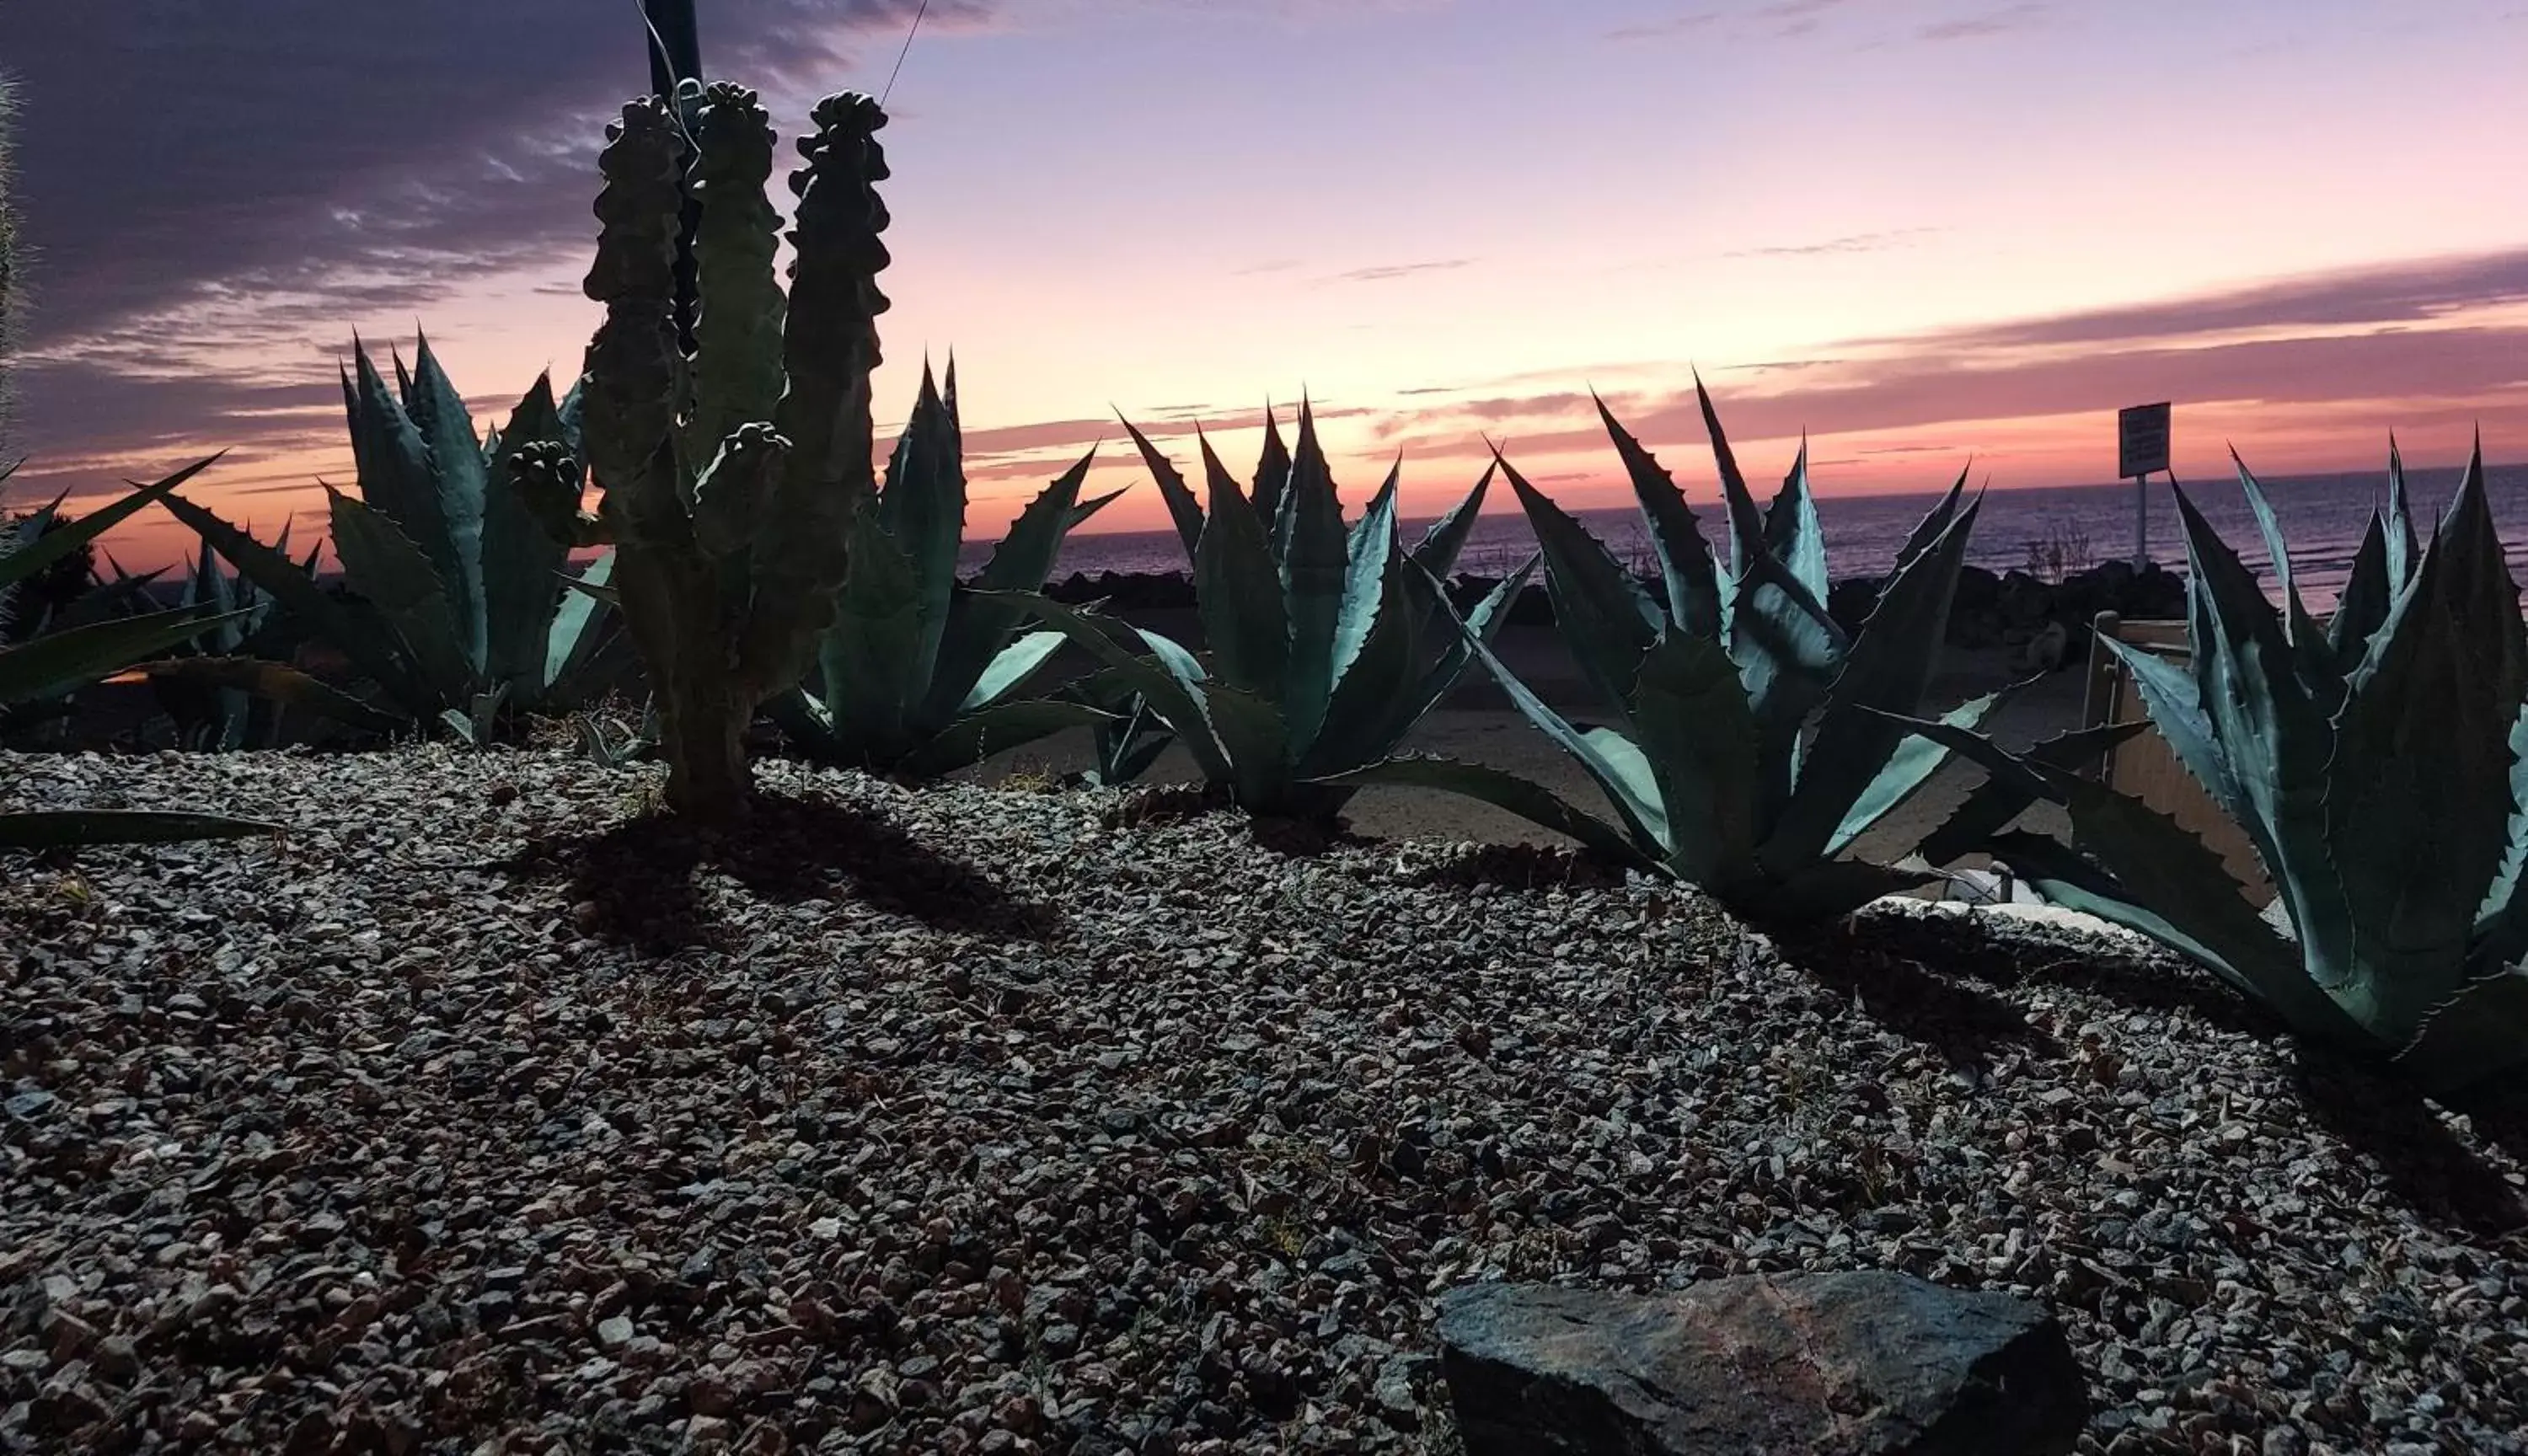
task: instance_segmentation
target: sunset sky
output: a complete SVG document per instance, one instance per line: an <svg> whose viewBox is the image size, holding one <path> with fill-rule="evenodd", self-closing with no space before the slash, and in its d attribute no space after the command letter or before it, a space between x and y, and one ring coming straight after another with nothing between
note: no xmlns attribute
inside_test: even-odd
<svg viewBox="0 0 2528 1456"><path fill-rule="evenodd" d="M1243 472L1264 402L1312 395L1347 499L1357 503L1400 447L1409 513L1440 509L1480 473L1486 431L1570 506L1617 503L1621 479L1586 400L1593 384L1701 498L1713 489L1687 370L1699 364L1750 464L1777 474L1806 427L1821 493L1942 487L1971 455L1998 489L2111 478L2117 406L2173 398L2179 476L2212 477L2234 442L2262 473L2376 468L2392 427L2418 462L2456 464L2478 421L2494 461L2528 453L2528 0L2126 0L2118 5L1970 0L934 0L893 94L881 424L901 423L924 351L958 356L976 534L996 533L1027 495L1102 436L1097 484L1146 480L1111 410L1120 408L1188 463L1197 420ZM229 446L189 494L267 535L351 476L336 372L353 335L409 349L416 320L487 426L547 367L575 374L597 309L582 297L603 122L648 81L636 0L448 0L397 8L313 0L88 0L0 8L0 62L25 89L19 187L35 261L14 453L29 454L13 505L72 489L76 504ZM807 106L826 90L880 87L913 16L913 0L700 0L706 71L764 90L789 166ZM109 540L126 565L156 564L185 540L156 512ZM1107 530L1160 525L1160 500L1143 485L1100 520Z"/></svg>

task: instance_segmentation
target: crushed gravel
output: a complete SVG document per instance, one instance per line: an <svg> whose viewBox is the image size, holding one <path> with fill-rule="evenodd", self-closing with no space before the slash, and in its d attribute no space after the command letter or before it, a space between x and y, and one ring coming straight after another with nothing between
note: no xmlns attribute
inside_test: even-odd
<svg viewBox="0 0 2528 1456"><path fill-rule="evenodd" d="M2084 1451L2528 1453L2528 1118L2451 1115L2360 1068L2307 1055L2204 976L2119 939L1892 909L1800 946L1748 934L1688 890L1612 876L1554 852L1424 843L1300 843L1159 799L895 785L769 761L758 821L717 841L639 818L658 769L604 770L559 754L428 749L357 755L0 756L0 806L200 806L281 819L284 839L0 859L0 1450L1164 1452L1451 1452L1429 1333L1432 1295L1464 1280L1509 1277L1646 1291L1737 1273L1883 1268L2041 1300L2062 1316L2097 1404Z"/></svg>

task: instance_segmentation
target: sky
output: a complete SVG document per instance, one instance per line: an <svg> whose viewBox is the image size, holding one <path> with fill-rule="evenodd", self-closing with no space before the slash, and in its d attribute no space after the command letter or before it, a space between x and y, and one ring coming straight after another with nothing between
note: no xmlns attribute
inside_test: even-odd
<svg viewBox="0 0 2528 1456"><path fill-rule="evenodd" d="M1691 385L1698 368L1752 474L1779 474L1806 432L1819 494L1935 490L1968 466L1998 490L2112 479L2118 406L2172 399L2176 472L2189 482L2223 473L2234 444L2262 475L2377 468L2392 428L2415 464L2459 464L2479 424L2492 461L2528 456L2528 0L932 0L890 99L880 435L901 424L925 358L957 357L975 536L994 536L1029 495L1094 444L1093 487L1135 487L1096 526L1154 529L1165 517L1116 412L1190 468L1197 423L1243 475L1266 409L1310 398L1347 501L1356 505L1400 455L1406 513L1437 513L1474 483L1494 442L1570 507L1623 504L1622 475L1588 399L1593 387L1700 500L1716 490ZM186 494L269 537L295 511L301 542L322 534L322 481L352 481L337 373L356 333L382 354L424 331L483 428L500 420L543 369L572 377L599 312L584 296L603 123L648 84L637 0L436 0L424 7L254 0L250 26L206 0L23 0L0 8L0 65L22 87L17 187L33 259L18 385L16 507L70 491L73 510L226 447ZM881 88L913 20L914 0L699 0L705 72L763 91L790 169L807 108L827 91ZM154 510L107 539L125 565L158 564L185 546L183 528Z"/></svg>

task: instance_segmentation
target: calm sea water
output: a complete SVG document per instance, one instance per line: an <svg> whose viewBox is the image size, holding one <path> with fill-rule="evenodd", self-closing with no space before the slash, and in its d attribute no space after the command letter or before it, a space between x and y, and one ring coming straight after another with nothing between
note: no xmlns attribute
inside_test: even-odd
<svg viewBox="0 0 2528 1456"><path fill-rule="evenodd" d="M2029 566L2030 552L2060 545L2071 568L2131 556L2134 528L2133 490L2130 484L1991 491L1986 497L1970 550L1971 563L1998 572ZM2330 606L2344 581L2375 505L2385 497L2386 476L2384 471L2260 479L2275 503L2302 588L2314 610ZM1818 498L1831 571L1836 578L1882 575L1936 494ZM1185 556L1173 531L1073 535L1056 573L1160 573L1185 570ZM2236 479L2227 477L2187 484L2188 496L2249 565L2273 582L2262 541ZM1522 513L1510 511L1483 515L1460 562L1460 570L1497 576L1526 557L1534 544ZM2487 481L2493 511L2505 536L2514 576L2528 579L2528 465L2488 466ZM1584 510L1575 514L1620 557L1647 568L1650 557L1639 515L1631 508ZM2173 495L2164 478L2148 487L2151 559L2182 570L2185 546ZM2453 492L2462 472L2453 467L2406 472L2418 527L2425 535ZM1709 539L1723 540L1715 489L1688 492ZM978 566L990 550L988 541L968 546L968 566ZM1429 523L1418 521L1407 525L1408 542Z"/></svg>

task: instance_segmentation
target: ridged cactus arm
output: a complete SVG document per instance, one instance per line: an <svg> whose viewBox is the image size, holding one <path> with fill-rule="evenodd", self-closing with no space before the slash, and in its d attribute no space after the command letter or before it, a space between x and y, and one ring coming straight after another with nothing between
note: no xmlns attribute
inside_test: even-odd
<svg viewBox="0 0 2528 1456"><path fill-rule="evenodd" d="M596 256L583 290L607 310L585 355L582 430L587 461L605 494L602 509L625 540L678 541L687 536L667 443L675 420L683 362L674 342L673 305L676 218L682 200L680 140L664 103L646 98L626 105L619 121L608 125L599 166L606 182L593 208L601 224Z"/></svg>
<svg viewBox="0 0 2528 1456"><path fill-rule="evenodd" d="M693 535L704 553L715 558L733 557L784 524L764 505L785 466L789 446L768 422L757 421L739 426L720 444L719 451L697 481L692 517Z"/></svg>
<svg viewBox="0 0 2528 1456"><path fill-rule="evenodd" d="M760 543L753 561L754 598L738 646L738 673L764 699L799 681L812 659L818 635L830 624L847 558L851 514L875 494L870 374L881 360L875 319L889 306L875 280L890 259L878 235L889 220L874 184L890 176L875 134L886 119L872 97L850 91L822 99L811 115L816 133L798 142L807 164L789 182L799 202L790 238L796 251L782 348L787 388L774 413L775 425L792 446L784 470L768 494L766 509L782 523L778 535Z"/></svg>
<svg viewBox="0 0 2528 1456"><path fill-rule="evenodd" d="M694 245L701 300L694 328L693 413L685 438L685 458L695 470L712 460L724 438L744 424L771 421L784 389L781 342L787 306L773 270L780 220L764 194L773 164L774 138L765 110L752 89L723 82L706 88L696 130L697 155L690 177L692 191L703 204Z"/></svg>
<svg viewBox="0 0 2528 1456"><path fill-rule="evenodd" d="M580 509L585 480L582 465L560 442L539 441L519 446L510 456L508 484L539 526L556 541L573 547L609 544L614 538L599 516Z"/></svg>

